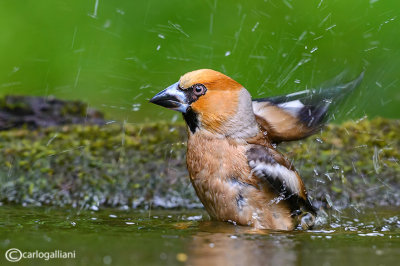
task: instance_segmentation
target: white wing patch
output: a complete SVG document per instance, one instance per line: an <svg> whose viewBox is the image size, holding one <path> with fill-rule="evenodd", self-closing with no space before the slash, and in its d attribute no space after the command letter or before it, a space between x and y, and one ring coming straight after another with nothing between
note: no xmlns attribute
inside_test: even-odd
<svg viewBox="0 0 400 266"><path fill-rule="evenodd" d="M288 108L300 108L304 107L304 104L299 100L293 100L295 101L291 101L283 103L278 104L278 106L285 109Z"/></svg>
<svg viewBox="0 0 400 266"><path fill-rule="evenodd" d="M273 164L262 162L258 161L250 161L249 164L256 176L261 178L266 176L270 177L274 179L279 179L283 183L294 193L298 194L300 190L300 185L296 173L277 163Z"/></svg>
<svg viewBox="0 0 400 266"><path fill-rule="evenodd" d="M279 104L277 106L283 109L287 112L296 117L297 117L298 114L304 106L304 104L299 100L293 100L295 101L291 101Z"/></svg>

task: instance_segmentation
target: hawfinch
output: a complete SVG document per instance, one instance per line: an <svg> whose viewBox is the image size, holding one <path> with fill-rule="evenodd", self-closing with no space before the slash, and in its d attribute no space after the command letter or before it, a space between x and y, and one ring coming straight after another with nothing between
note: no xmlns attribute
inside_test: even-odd
<svg viewBox="0 0 400 266"><path fill-rule="evenodd" d="M300 224L303 229L308 229L314 226L316 211L309 199L303 182L292 163L276 150L276 144L283 141L299 140L313 134L321 127L330 104L338 99L358 85L363 76L345 85L317 92L308 90L283 96L259 99L252 99L248 91L240 84L222 73L208 69L202 69L184 74L180 80L154 96L150 102L182 113L188 128L187 155L187 166L192 184L200 200L211 217L216 220L230 222L234 224L252 226L258 229L293 230Z"/></svg>

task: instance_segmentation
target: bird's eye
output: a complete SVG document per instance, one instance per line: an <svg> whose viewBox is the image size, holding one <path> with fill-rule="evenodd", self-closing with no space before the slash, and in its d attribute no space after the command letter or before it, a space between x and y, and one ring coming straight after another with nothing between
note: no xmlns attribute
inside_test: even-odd
<svg viewBox="0 0 400 266"><path fill-rule="evenodd" d="M197 84L193 86L193 91L196 96L200 96L205 94L206 88L205 89L204 85L200 84Z"/></svg>

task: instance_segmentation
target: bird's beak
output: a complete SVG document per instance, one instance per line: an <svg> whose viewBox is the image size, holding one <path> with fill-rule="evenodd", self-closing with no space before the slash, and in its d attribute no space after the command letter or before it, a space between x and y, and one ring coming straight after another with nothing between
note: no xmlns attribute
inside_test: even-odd
<svg viewBox="0 0 400 266"><path fill-rule="evenodd" d="M164 107L184 113L186 113L186 112L189 107L188 101L186 96L184 92L178 87L179 82L176 82L164 90L155 95L151 100L150 98L150 102Z"/></svg>

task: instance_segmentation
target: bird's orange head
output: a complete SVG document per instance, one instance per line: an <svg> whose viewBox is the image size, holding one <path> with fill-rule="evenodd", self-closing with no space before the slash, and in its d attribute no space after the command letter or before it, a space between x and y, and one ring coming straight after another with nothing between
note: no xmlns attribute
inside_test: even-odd
<svg viewBox="0 0 400 266"><path fill-rule="evenodd" d="M255 117L252 111L251 98L246 89L239 83L227 76L219 72L209 69L201 69L187 73L181 77L179 81L154 96L150 101L161 106L182 112L185 119L192 133L196 132L197 129L205 129L211 132L229 135L232 128L239 129L237 123L243 123L242 119L251 120Z"/></svg>

